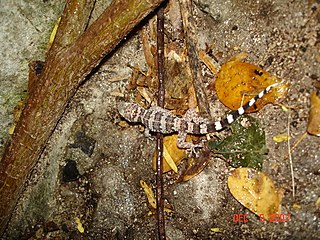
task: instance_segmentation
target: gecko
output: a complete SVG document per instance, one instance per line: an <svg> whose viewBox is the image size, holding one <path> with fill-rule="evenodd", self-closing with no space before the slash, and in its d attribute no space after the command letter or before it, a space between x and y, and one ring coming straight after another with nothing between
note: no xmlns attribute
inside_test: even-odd
<svg viewBox="0 0 320 240"><path fill-rule="evenodd" d="M177 146L182 149L187 149L192 153L197 148L201 148L204 146L203 142L196 144L186 141L187 134L198 135L205 135L209 133L220 131L229 126L241 116L243 115L248 108L252 106L267 93L273 88L281 83L277 82L267 87L241 107L236 110L231 111L225 118L219 121L212 122L205 118L203 118L197 114L195 109L189 109L183 117L176 116L167 110L158 106L153 106L148 109L146 109L135 103L127 102L120 102L118 105L118 110L121 116L125 118L127 121L135 123L141 123L145 126L146 134L150 136L149 131L154 132L159 132L163 134L178 133Z"/></svg>

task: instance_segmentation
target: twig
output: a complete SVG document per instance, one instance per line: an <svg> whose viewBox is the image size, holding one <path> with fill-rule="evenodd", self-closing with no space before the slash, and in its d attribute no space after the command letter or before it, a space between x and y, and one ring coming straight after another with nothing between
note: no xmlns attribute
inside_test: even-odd
<svg viewBox="0 0 320 240"><path fill-rule="evenodd" d="M292 181L292 193L294 199L295 196L295 185L294 174L292 158L291 151L290 143L290 139L289 137L287 141L288 151L288 156L290 164L290 168ZM291 112L290 109L288 113L287 126L287 135L290 136L290 118Z"/></svg>
<svg viewBox="0 0 320 240"><path fill-rule="evenodd" d="M80 28L75 27L75 32L85 27L84 20L89 14L73 15L74 11L85 11L87 5L83 4L77 5L80 0L69 0L66 5L53 47L48 52L46 61L38 80L38 84L30 84L35 89L30 89L26 106L22 113L11 140L6 147L0 163L0 237L3 234L12 212L23 189L24 184L37 161L63 113L68 102L80 84L91 71L102 59L109 52L146 16L158 6L164 0L114 0L96 21L79 37L68 24L77 25L71 18L75 17L81 21ZM69 33L62 33L60 28L68 29ZM75 7L81 10L71 9ZM69 37L67 40L64 34Z"/></svg>
<svg viewBox="0 0 320 240"><path fill-rule="evenodd" d="M156 165L157 172L156 177L156 188L157 210L157 218L158 234L158 238L162 240L166 239L165 230L164 206L163 193L163 134L157 132L156 154L157 158ZM164 14L163 7L160 7L157 13L157 52L158 74L158 80L159 84L158 91L158 106L163 108L164 106L165 87L164 86L165 77L164 62Z"/></svg>
<svg viewBox="0 0 320 240"><path fill-rule="evenodd" d="M295 149L304 139L308 134L308 133L306 130L293 145L290 150L290 153L292 153Z"/></svg>

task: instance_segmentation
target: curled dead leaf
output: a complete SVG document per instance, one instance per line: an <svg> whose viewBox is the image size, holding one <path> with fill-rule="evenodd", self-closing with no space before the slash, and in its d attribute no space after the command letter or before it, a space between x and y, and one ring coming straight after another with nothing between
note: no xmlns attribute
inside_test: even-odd
<svg viewBox="0 0 320 240"><path fill-rule="evenodd" d="M219 69L220 69L220 66L218 66L218 63L209 57L209 55L204 51L199 51L199 57L202 62L209 68L212 73L217 74Z"/></svg>

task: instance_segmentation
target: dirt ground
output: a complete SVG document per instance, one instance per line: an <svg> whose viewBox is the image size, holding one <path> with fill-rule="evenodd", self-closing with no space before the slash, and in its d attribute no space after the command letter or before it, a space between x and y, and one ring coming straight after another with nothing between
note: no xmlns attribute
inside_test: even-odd
<svg viewBox="0 0 320 240"><path fill-rule="evenodd" d="M282 212L290 215L290 221L276 223L260 222L258 217L240 204L231 194L227 186L227 179L232 167L222 158L213 156L205 170L189 181L178 184L176 175L171 173L165 175L165 196L174 213L166 215L166 231L168 239L320 239L320 208L316 203L320 196L320 137L307 135L291 155L295 182L295 198L292 193L292 182L287 142L276 143L271 138L290 129L291 145L306 131L310 102L310 96L320 82L320 1L291 1L287 0L263 1L204 1L197 0L194 15L197 26L198 48L204 50L210 45L220 65L239 52L249 53L248 62L258 65L290 84L290 90L283 104L291 107L289 112L283 111L281 107L269 104L257 113L251 115L259 120L265 132L268 152L264 158L263 170L284 192ZM134 65L147 72L139 28L135 30L111 56L107 57L97 70L80 87L65 111L27 183L26 188L18 203L3 239L156 239L156 221L154 215L148 215L149 207L146 197L139 183L141 179L155 187L155 174L152 169L152 157L156 142L144 137L142 126L136 125L119 126L121 119L115 104L124 98L132 100L135 92L126 90ZM10 64L20 70L5 68L1 71L1 128L5 129L1 134L1 143L3 147L12 118L10 114L20 95L26 91L27 67L28 60L42 57L45 49L37 44L44 44L56 19L63 9L63 3L58 4L53 1L39 1L39 6L31 10L26 1L9 1L3 4L2 20L6 18L0 32L2 39L18 39L9 46L3 43L3 65ZM209 103L216 115L212 117L218 121L229 110L216 100ZM214 75L203 63L202 72L207 85L214 81ZM34 23L24 30L22 26L17 27L17 32L7 30L11 22ZM248 214L249 222L237 223L233 221L234 214ZM95 14L104 9L103 3L98 2ZM45 6L48 14L45 20L41 14ZM26 37L24 41L11 35ZM220 232L213 232L211 228L219 228ZM23 53L24 58L12 57ZM44 26L38 24L39 20L45 22ZM80 221L84 230L81 234ZM7 94L12 93L13 101ZM39 14L30 14L29 10ZM218 99L213 93L212 99ZM35 40L29 41L36 34Z"/></svg>

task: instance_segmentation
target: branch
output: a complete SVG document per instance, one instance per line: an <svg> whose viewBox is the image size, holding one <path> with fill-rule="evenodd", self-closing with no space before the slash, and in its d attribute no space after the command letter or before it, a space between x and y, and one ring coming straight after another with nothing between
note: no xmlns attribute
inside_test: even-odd
<svg viewBox="0 0 320 240"><path fill-rule="evenodd" d="M67 1L66 4L55 38L48 55L53 54L65 47L69 46L74 43L77 39L85 30L87 26L89 18L94 6L95 0L73 0L71 1Z"/></svg>
<svg viewBox="0 0 320 240"><path fill-rule="evenodd" d="M2 235L10 218L12 212L23 189L24 184L37 161L63 113L68 102L75 92L79 85L93 68L98 65L102 58L114 48L132 29L137 24L160 4L164 0L114 0L98 19L90 26L86 32L79 36L69 28L70 24L73 26L77 25L73 20L74 15L70 10L71 6L80 6L75 4L81 2L76 0L70 0L66 6L61 23L61 28L57 34L57 38L47 56L48 56L37 84L32 83L33 89L29 89L29 96L26 104L11 140L7 145L4 154L0 163L0 236ZM76 14L75 18L82 19L80 25L83 30L83 19L89 15L84 13L84 17L80 17ZM80 8L84 9L88 6L84 4ZM70 31L64 35L63 31L67 31L68 28Z"/></svg>

